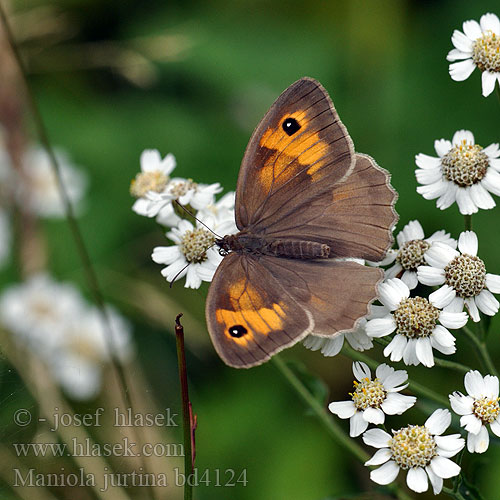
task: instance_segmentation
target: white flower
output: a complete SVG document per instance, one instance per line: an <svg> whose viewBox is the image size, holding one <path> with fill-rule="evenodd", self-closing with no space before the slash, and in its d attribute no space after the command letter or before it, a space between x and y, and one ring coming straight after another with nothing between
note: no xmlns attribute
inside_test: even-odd
<svg viewBox="0 0 500 500"><path fill-rule="evenodd" d="M458 251L446 245L437 242L425 255L425 259L429 265L418 267L418 273L419 281L430 286L442 286L430 295L429 299L436 307L443 308L447 312L460 312L466 306L473 321L478 322L480 318L479 311L487 315L492 316L498 312L499 303L492 293L500 293L500 276L486 272L485 263L477 256L478 246L478 240L476 234L472 231L465 231L460 234L458 245Z"/></svg>
<svg viewBox="0 0 500 500"><path fill-rule="evenodd" d="M181 219L177 214L172 202L176 200L181 206L188 206L197 211L204 209L215 203L214 196L223 190L219 183L208 185L196 183L189 179L169 177L176 165L175 157L170 153L162 160L158 150L145 150L141 155L141 171L132 182L130 190L132 195L138 198L132 208L136 213L149 217L157 216L157 222L166 226L171 227L178 225Z"/></svg>
<svg viewBox="0 0 500 500"><path fill-rule="evenodd" d="M42 147L31 147L24 155L22 161L22 175L18 176L19 182L17 194L18 202L31 212L41 217L54 218L64 217L66 213L65 207L60 192L57 178L48 156ZM79 210L79 205L87 188L88 180L84 172L73 165L66 153L61 150L56 150L56 155L60 169L60 173L65 190L74 209Z"/></svg>
<svg viewBox="0 0 500 500"><path fill-rule="evenodd" d="M11 233L9 220L6 213L0 208L0 268L4 266L8 259L10 253L11 239Z"/></svg>
<svg viewBox="0 0 500 500"><path fill-rule="evenodd" d="M394 278L386 281L379 286L379 299L385 307L385 317L369 320L366 327L367 334L372 337L382 337L397 332L390 343L384 348L384 356L390 356L391 361L398 361L402 359L406 365L417 365L421 363L428 368L434 366L433 348L444 354L451 354L455 352L455 339L447 328L461 328L467 323L467 315L462 312L441 311L431 298L427 299L422 297L410 297L410 290L400 279ZM448 248L453 249L447 245L442 244Z"/></svg>
<svg viewBox="0 0 500 500"><path fill-rule="evenodd" d="M147 197L149 193L154 192L159 193L164 191L170 179L169 176L176 166L176 161L174 155L170 153L166 155L163 160L158 150L150 149L152 150L145 150L141 153L140 162L141 170L131 182L130 191L134 197L138 198L132 208L137 213L141 215L146 215L146 211L149 204Z"/></svg>
<svg viewBox="0 0 500 500"><path fill-rule="evenodd" d="M487 375L483 378L478 371L470 371L465 375L464 384L468 395L464 395L459 392L455 392L449 396L451 406L454 412L461 416L460 424L468 432L467 439L467 448L470 453L482 453L486 451L489 445L489 436L486 425L489 424L491 430L495 435L500 437L499 381L497 376Z"/></svg>
<svg viewBox="0 0 500 500"><path fill-rule="evenodd" d="M468 215L475 213L480 209L490 209L496 206L491 194L500 195L500 151L498 143L494 143L484 148L475 143L474 135L468 130L460 130L455 133L451 142L445 139L437 140L434 145L438 157L421 154L416 155L416 163L419 168L415 171L418 184L423 184L417 187L417 192L429 200L437 198L436 206L442 210L449 207L456 201L461 214Z"/></svg>
<svg viewBox="0 0 500 500"><path fill-rule="evenodd" d="M479 23L474 20L464 21L463 26L463 33L455 29L451 39L455 48L450 51L447 56L447 61L461 61L450 64L449 69L450 75L454 81L464 81L470 76L476 67L482 72L482 92L485 97L492 93L496 82L500 82L500 20L494 13L487 13L482 16Z"/></svg>
<svg viewBox="0 0 500 500"><path fill-rule="evenodd" d="M457 434L441 436L451 423L451 413L445 409L438 409L427 419L424 426L411 425L392 432L392 436L381 429L369 429L363 435L363 441L368 445L379 449L372 458L364 464L368 466L380 465L382 466L371 471L370 478L378 484L385 485L394 481L398 476L400 469L407 470L406 482L409 488L418 493L427 491L429 479L435 495L441 492L443 485L443 480L458 475L462 468L449 459L455 455L464 447L464 439Z"/></svg>
<svg viewBox="0 0 500 500"><path fill-rule="evenodd" d="M198 288L203 281L211 281L216 270L222 259L217 246L215 233L223 236L237 232L233 211L222 211L216 214L206 213L202 214L203 219L212 232L199 221L196 228L187 220L181 220L177 227L168 232L167 237L176 245L165 247L158 247L154 248L152 256L153 261L160 264L167 264L160 273L170 282L186 276L185 288Z"/></svg>
<svg viewBox="0 0 500 500"><path fill-rule="evenodd" d="M379 365L376 370L376 378L372 381L369 367L364 362L353 362L353 373L358 382L354 381L354 390L351 401L334 402L330 403L328 409L342 419L350 418L350 437L357 437L367 429L369 423L376 424L383 424L385 420L385 415L401 414L414 405L416 401L416 397L399 394L399 392L407 387L408 376L406 371L402 370L397 371L385 364Z"/></svg>
<svg viewBox="0 0 500 500"><path fill-rule="evenodd" d="M447 233L443 230L438 231L432 234L429 238L425 238L423 229L419 221L415 220L409 222L397 236L398 249L389 251L386 259L382 262L385 265L395 262L391 267L387 269L385 274L386 278L393 278L398 277L407 285L410 290L415 289L418 283L417 272L418 266L425 264L424 255L434 242L440 241L456 249L457 242Z"/></svg>

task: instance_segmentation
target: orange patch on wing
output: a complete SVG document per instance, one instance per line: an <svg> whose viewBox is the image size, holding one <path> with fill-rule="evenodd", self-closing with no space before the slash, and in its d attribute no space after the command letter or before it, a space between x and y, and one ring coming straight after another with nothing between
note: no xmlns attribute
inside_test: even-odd
<svg viewBox="0 0 500 500"><path fill-rule="evenodd" d="M260 141L260 146L273 152L267 160L264 167L259 171L259 182L265 191L270 191L274 181L277 187L285 183L306 166L310 165L307 174L313 177L324 164L323 157L327 153L328 143L320 139L319 133L307 134L306 112L297 112L285 116L281 119L277 128L268 128L264 133ZM282 128L283 121L290 117L295 118L301 126L300 137L296 137L287 135Z"/></svg>

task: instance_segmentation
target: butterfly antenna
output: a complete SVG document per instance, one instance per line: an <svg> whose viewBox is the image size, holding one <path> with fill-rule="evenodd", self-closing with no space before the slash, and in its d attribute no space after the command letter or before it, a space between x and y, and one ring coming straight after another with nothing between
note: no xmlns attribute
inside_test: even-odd
<svg viewBox="0 0 500 500"><path fill-rule="evenodd" d="M172 288L174 283L182 272L191 264L188 262L175 276L172 280L169 285L170 288Z"/></svg>
<svg viewBox="0 0 500 500"><path fill-rule="evenodd" d="M219 239L223 238L222 237L216 233L209 227L203 222L199 219L184 206L177 201L179 200L173 200L179 207L183 209L186 213L192 217L198 222L201 224Z"/></svg>

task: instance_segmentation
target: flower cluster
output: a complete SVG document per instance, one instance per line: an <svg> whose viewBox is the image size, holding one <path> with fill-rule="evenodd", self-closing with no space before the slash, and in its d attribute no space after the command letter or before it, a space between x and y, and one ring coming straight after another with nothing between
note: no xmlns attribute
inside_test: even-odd
<svg viewBox="0 0 500 500"><path fill-rule="evenodd" d="M125 362L133 353L130 324L110 306L107 310L107 318L109 322L109 332L105 327L101 313L95 307L88 305L79 292L72 284L56 282L47 274L40 274L32 277L24 283L8 287L0 297L0 321L4 328L11 332L16 343L22 348L28 349L44 361L54 377L70 396L76 399L85 400L96 396L100 389L102 381L102 364L110 359L109 347L111 344L114 354ZM112 335L112 342L108 341L106 335Z"/></svg>
<svg viewBox="0 0 500 500"><path fill-rule="evenodd" d="M207 185L194 182L190 179L176 178L169 177L176 166L174 155L168 154L163 160L158 150L145 150L140 157L141 171L131 183L130 193L137 198L133 206L134 212L149 217L156 217L157 222L169 228L166 236L174 245L154 247L152 258L156 263L166 265L160 273L170 282L186 277L185 287L198 289L203 281L211 281L222 258L215 244L216 236L237 233L234 210L234 192L227 193L217 201L214 196L223 190L218 183ZM195 221L186 220L193 216L197 217Z"/></svg>

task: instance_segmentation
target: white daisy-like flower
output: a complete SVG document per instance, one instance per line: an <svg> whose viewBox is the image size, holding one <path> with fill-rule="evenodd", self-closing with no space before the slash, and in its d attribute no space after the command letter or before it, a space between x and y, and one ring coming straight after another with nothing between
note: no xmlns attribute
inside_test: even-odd
<svg viewBox="0 0 500 500"><path fill-rule="evenodd" d="M457 391L449 395L451 406L454 412L461 416L460 424L468 432L467 439L467 448L470 453L483 453L488 449L489 443L489 436L486 425L489 425L491 430L495 435L500 437L500 417L499 394L499 380L496 376L488 375L484 377L476 370L466 373L464 383L468 395L465 395Z"/></svg>
<svg viewBox="0 0 500 500"><path fill-rule="evenodd" d="M441 242L456 248L457 242L447 233L443 230L437 231L428 238L425 238L423 229L419 221L413 220L408 223L397 236L398 249L388 251L387 257L383 260L384 265L395 263L385 271L386 278L393 278L398 277L407 285L410 290L415 289L418 283L417 272L418 266L425 264L424 255L434 242Z"/></svg>
<svg viewBox="0 0 500 500"><path fill-rule="evenodd" d="M354 392L350 394L352 399L350 401L332 402L328 407L331 412L343 419L350 418L350 437L357 437L365 431L370 423L377 425L385 423L385 415L400 415L415 404L416 397L399 394L399 392L407 387L408 374L405 370L396 370L385 364L379 365L376 370L376 378L372 381L370 368L364 362L353 362L353 374L358 381L354 381Z"/></svg>
<svg viewBox="0 0 500 500"><path fill-rule="evenodd" d="M166 236L176 244L171 246L154 248L152 258L154 262L167 265L160 273L170 282L186 277L185 288L198 288L203 281L211 281L215 272L223 257L219 254L219 249L215 243L216 237L215 233L221 236L237 233L234 215L234 211L228 211L225 215L232 215L227 218L221 218L222 211L216 215L210 214L203 214L204 222L213 232L207 229L201 222L197 222L196 229L188 220L181 220L177 227L168 232Z"/></svg>
<svg viewBox="0 0 500 500"><path fill-rule="evenodd" d="M401 469L407 470L406 482L409 488L418 493L427 491L430 480L435 496L441 492L443 485L443 480L458 475L462 468L450 459L464 448L464 439L458 434L442 435L451 423L451 413L445 409L437 409L426 421L424 425L409 425L392 432L392 436L383 430L377 428L367 430L363 435L363 441L368 445L379 449L365 465L370 466L382 465L370 472L370 478L378 484L384 485L389 484L396 479Z"/></svg>
<svg viewBox="0 0 500 500"><path fill-rule="evenodd" d="M428 266L419 266L418 271L419 281L427 285L441 287L430 295L429 299L436 307L443 308L447 312L456 312L463 311L465 305L469 312L471 318L475 323L480 320L479 310L489 316L495 315L499 309L499 303L492 293L500 293L500 276L495 274L487 273L484 262L477 256L478 246L478 240L476 234L472 231L465 231L460 234L458 245L458 251L446 245L435 243L425 256Z"/></svg>
<svg viewBox="0 0 500 500"><path fill-rule="evenodd" d="M174 155L170 153L162 159L158 150L152 149L142 151L140 158L140 162L141 170L131 182L130 189L130 193L137 198L132 208L137 213L141 215L146 215L150 203L146 196L151 192L160 193L164 191L170 180L170 175L176 166L176 161Z"/></svg>
<svg viewBox="0 0 500 500"><path fill-rule="evenodd" d="M463 33L458 30L454 30L451 40L455 48L450 51L447 56L447 61L461 61L450 64L449 69L450 76L456 81L464 81L470 76L476 67L482 72L482 94L486 97L493 92L496 82L500 83L500 20L494 13L487 13L482 16L479 23L474 20L464 21L463 26Z"/></svg>
<svg viewBox="0 0 500 500"><path fill-rule="evenodd" d="M415 172L418 183L417 192L427 200L437 199L436 206L442 210L448 208L456 201L461 214L468 215L475 213L480 209L492 209L496 204L490 193L500 196L500 151L498 143L494 143L485 148L475 143L472 132L465 130L460 130L455 133L451 142L444 139L436 140L434 145L438 157L429 156L421 153L416 156L415 160L418 167Z"/></svg>
<svg viewBox="0 0 500 500"><path fill-rule="evenodd" d="M27 150L22 159L22 175L17 175L18 183L17 196L18 202L30 211L40 217L53 218L60 218L65 216L66 212L56 175L49 158L44 149L37 146ZM64 187L72 206L78 211L88 185L88 179L84 172L72 164L67 154L58 148L55 152L57 158Z"/></svg>
<svg viewBox="0 0 500 500"><path fill-rule="evenodd" d="M367 334L372 337L382 337L395 332L394 339L384 348L384 356L390 356L391 361L398 361L402 359L406 365L417 365L421 363L428 368L434 366L433 348L446 355L456 352L454 336L449 332L448 328L454 329L463 327L467 322L467 315L463 312L441 311L430 296L429 300L422 297L410 297L410 291L407 285L398 278L393 278L379 285L379 300L385 307L385 317L368 320L366 327ZM447 245L442 244L448 248L453 249Z"/></svg>
<svg viewBox="0 0 500 500"><path fill-rule="evenodd" d="M0 269L6 264L10 253L11 241L11 235L10 224L9 219L6 213L0 208Z"/></svg>

